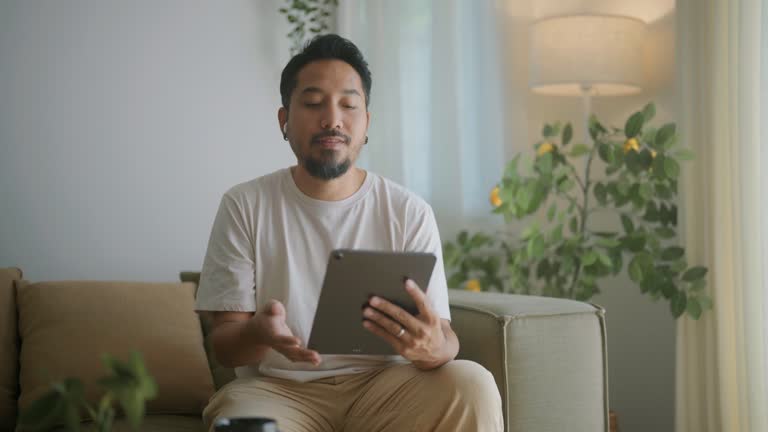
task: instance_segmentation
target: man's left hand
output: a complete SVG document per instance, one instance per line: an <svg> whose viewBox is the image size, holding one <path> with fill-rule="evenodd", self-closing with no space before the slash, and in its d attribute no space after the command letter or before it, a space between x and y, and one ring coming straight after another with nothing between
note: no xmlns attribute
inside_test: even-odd
<svg viewBox="0 0 768 432"><path fill-rule="evenodd" d="M429 305L425 293L411 280L406 280L405 289L413 299L420 313L416 317L398 306L384 299L377 297L372 297L363 312L364 319L363 325L366 329L382 338L390 344L398 354L409 360L417 367L421 369L432 369L440 366L455 357L458 351L458 341L447 320L443 321L440 317Z"/></svg>

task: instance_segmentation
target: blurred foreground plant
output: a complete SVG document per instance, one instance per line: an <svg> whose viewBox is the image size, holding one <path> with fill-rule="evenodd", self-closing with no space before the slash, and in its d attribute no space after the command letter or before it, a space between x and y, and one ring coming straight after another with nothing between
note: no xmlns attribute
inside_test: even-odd
<svg viewBox="0 0 768 432"><path fill-rule="evenodd" d="M64 424L69 432L81 430L81 415L84 409L92 420L92 431L99 432L111 431L115 415L114 401L118 404L124 413L130 426L135 430L139 429L145 413L145 402L157 396L157 386L153 378L148 374L140 354L133 351L128 362L123 362L107 354L103 355L103 363L110 374L97 381L106 391L95 408L84 398L84 386L81 380L74 378L68 378L51 384L51 390L32 403L20 414L19 423L21 431L46 431L57 425Z"/></svg>

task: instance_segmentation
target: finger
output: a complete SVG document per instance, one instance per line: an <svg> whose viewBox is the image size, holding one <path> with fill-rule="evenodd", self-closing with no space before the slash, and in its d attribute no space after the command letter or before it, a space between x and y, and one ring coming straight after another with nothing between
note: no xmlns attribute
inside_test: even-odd
<svg viewBox="0 0 768 432"><path fill-rule="evenodd" d="M303 348L296 346L276 346L275 349L289 359L296 362L298 361L309 362L319 364L320 360L320 355L316 351Z"/></svg>
<svg viewBox="0 0 768 432"><path fill-rule="evenodd" d="M388 315L403 326L408 330L415 333L423 324L411 314L400 307L382 298L374 296L369 301L370 305L379 311Z"/></svg>
<svg viewBox="0 0 768 432"><path fill-rule="evenodd" d="M275 335L272 340L271 345L297 346L301 346L301 340L297 337L293 336Z"/></svg>
<svg viewBox="0 0 768 432"><path fill-rule="evenodd" d="M436 315L429 303L425 293L420 288L413 280L407 279L405 282L405 289L414 301L419 311L420 315L422 315L427 322L434 322Z"/></svg>
<svg viewBox="0 0 768 432"><path fill-rule="evenodd" d="M285 315L285 309L281 302L273 299L273 300L268 301L266 305L264 306L263 310L265 314L270 316Z"/></svg>
<svg viewBox="0 0 768 432"><path fill-rule="evenodd" d="M399 323L394 321L383 314L368 306L363 312L365 318L375 323L390 334L396 337L404 327ZM411 338L407 331L399 338L400 340ZM407 344L407 341L403 342Z"/></svg>
<svg viewBox="0 0 768 432"><path fill-rule="evenodd" d="M363 325L367 330L383 339L392 346L397 353L401 354L405 347L401 340L390 333L374 322L368 320L364 320Z"/></svg>

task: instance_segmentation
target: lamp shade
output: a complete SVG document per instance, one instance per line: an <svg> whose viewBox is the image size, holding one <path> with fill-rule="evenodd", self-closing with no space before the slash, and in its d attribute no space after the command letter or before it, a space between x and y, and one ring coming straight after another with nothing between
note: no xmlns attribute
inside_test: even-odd
<svg viewBox="0 0 768 432"><path fill-rule="evenodd" d="M642 55L645 24L641 20L628 17L604 15L571 15L541 19L533 24L531 39L531 63L530 86L534 92L555 95L580 95L586 89L597 95L619 95L636 93L641 90L643 71Z"/></svg>

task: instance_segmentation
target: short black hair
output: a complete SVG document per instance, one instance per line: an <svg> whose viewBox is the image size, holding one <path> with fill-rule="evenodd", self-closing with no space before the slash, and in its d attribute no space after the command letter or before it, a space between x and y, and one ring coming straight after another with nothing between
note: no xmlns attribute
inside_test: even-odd
<svg viewBox="0 0 768 432"><path fill-rule="evenodd" d="M366 110L369 105L372 82L371 73L361 51L350 41L336 34L326 34L315 37L305 45L301 52L292 57L281 73L280 91L283 107L289 109L290 98L298 83L297 76L301 69L313 61L334 59L344 61L356 70L361 79L365 96Z"/></svg>

